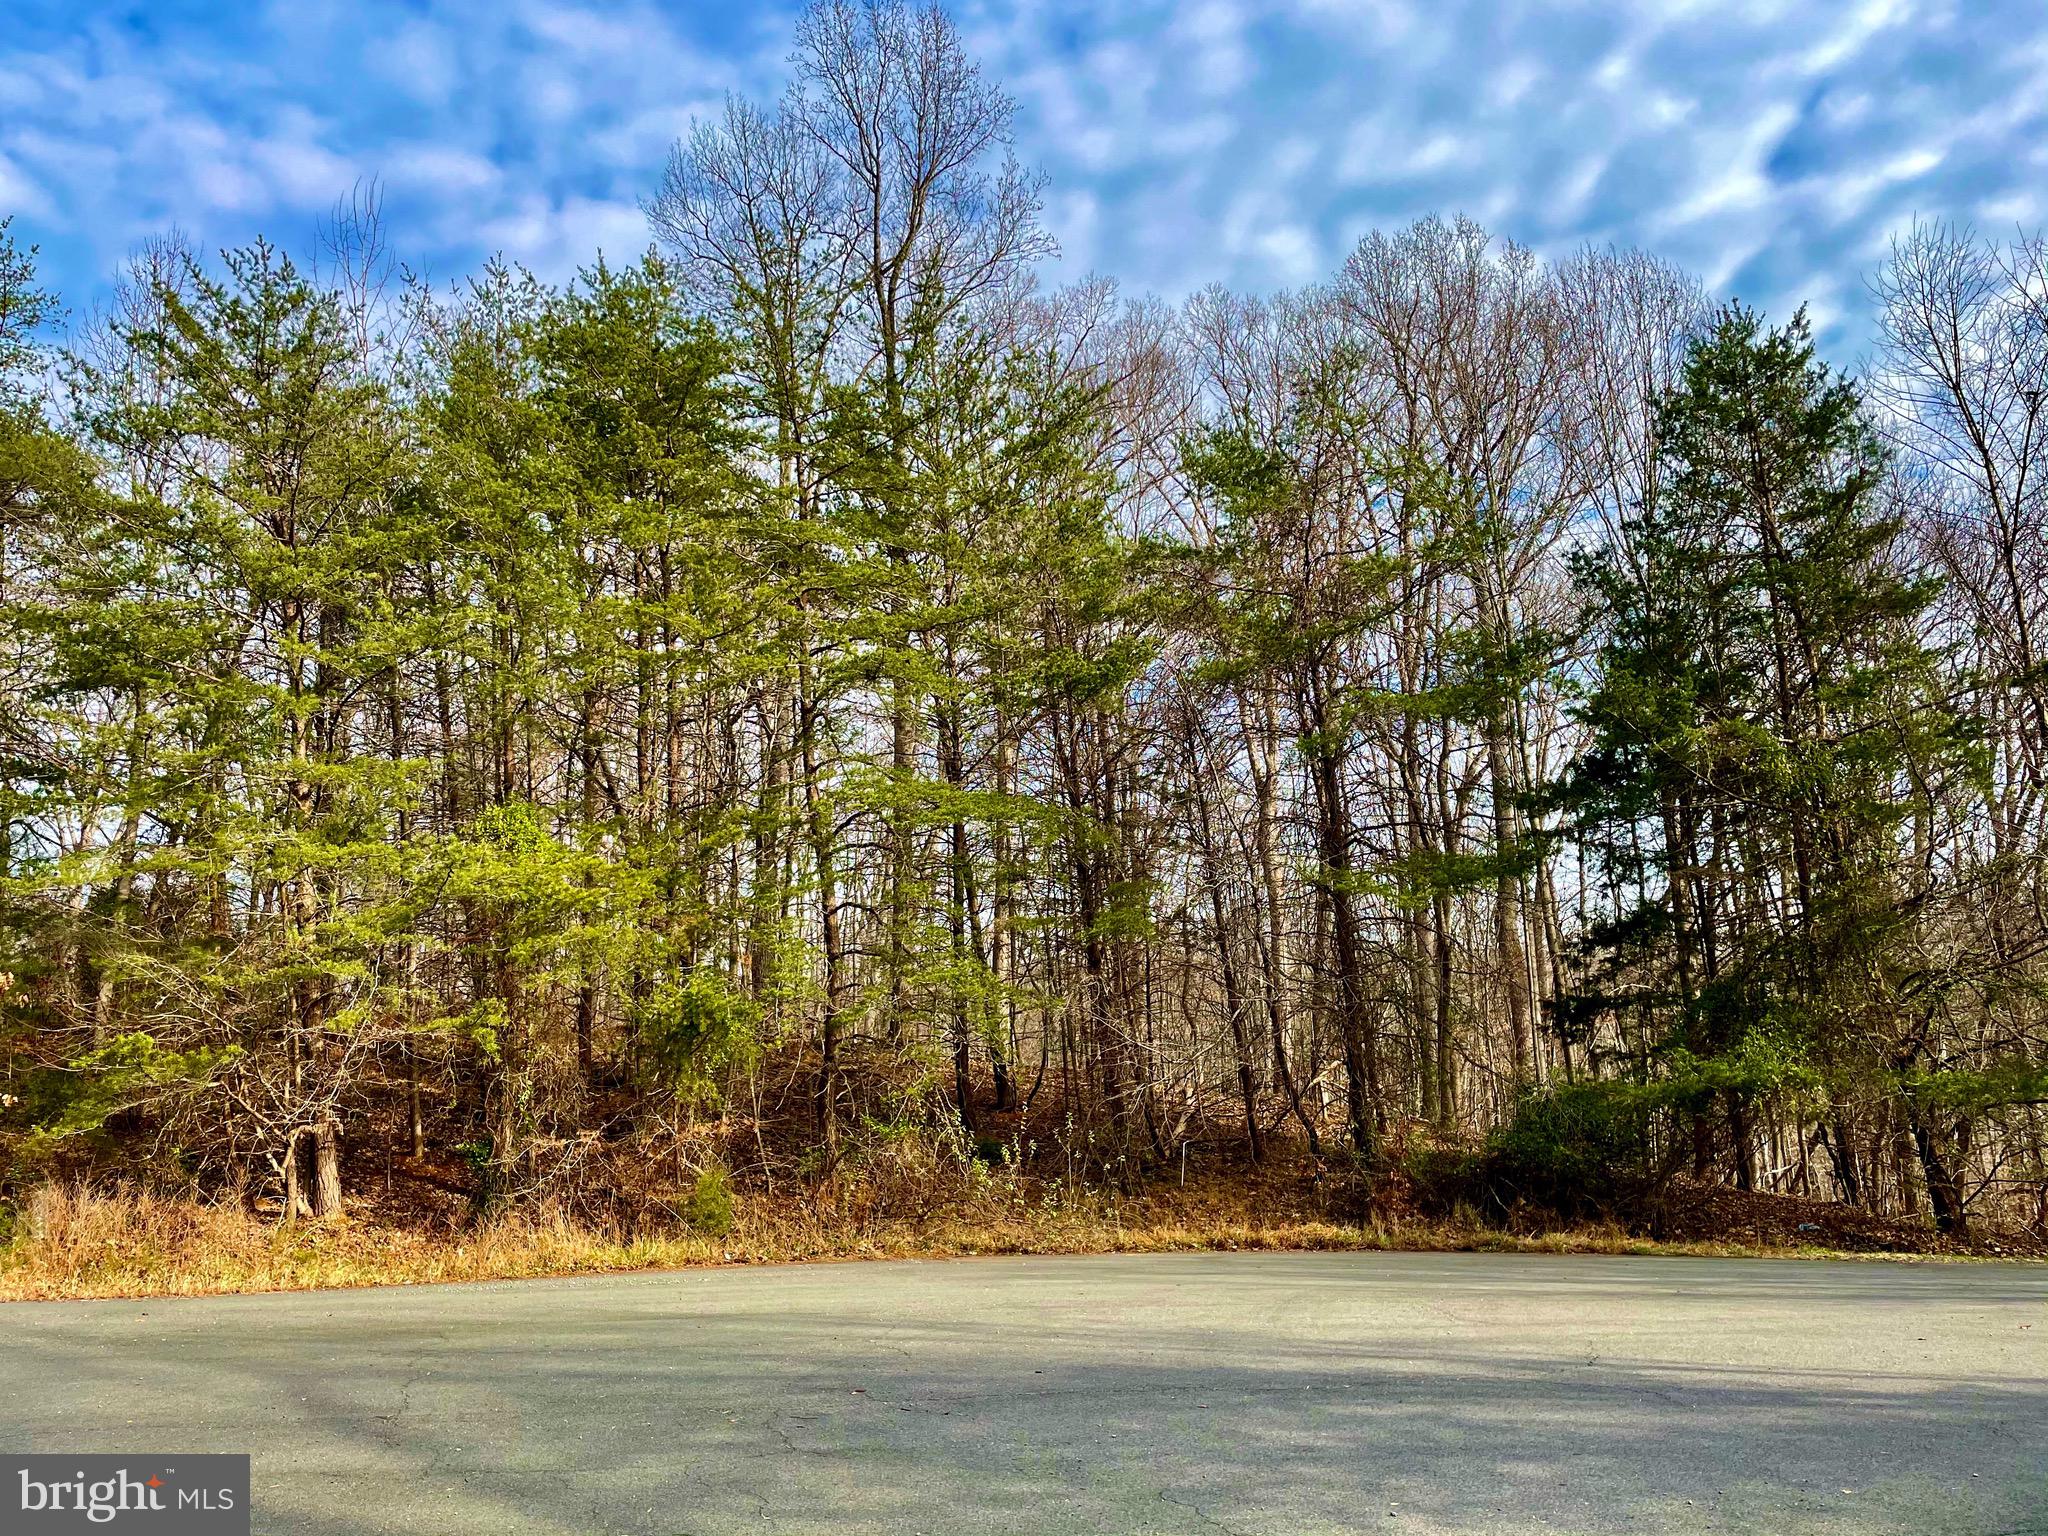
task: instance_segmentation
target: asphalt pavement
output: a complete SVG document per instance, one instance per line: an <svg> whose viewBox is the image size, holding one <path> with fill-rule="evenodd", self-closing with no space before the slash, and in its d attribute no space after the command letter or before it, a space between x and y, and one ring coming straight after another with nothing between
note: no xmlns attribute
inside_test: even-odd
<svg viewBox="0 0 2048 1536"><path fill-rule="evenodd" d="M255 1530L286 1535L570 1533L578 1536L713 1536L717 1533L1309 1533L1744 1532L2048 1533L2048 1267L1495 1255L1210 1254L832 1264L572 1280L174 1300L0 1306L0 1450L253 1452Z"/></svg>

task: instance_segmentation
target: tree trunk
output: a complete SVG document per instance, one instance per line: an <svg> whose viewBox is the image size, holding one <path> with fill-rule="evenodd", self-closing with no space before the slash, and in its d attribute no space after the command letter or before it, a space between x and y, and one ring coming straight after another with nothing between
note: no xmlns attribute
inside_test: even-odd
<svg viewBox="0 0 2048 1536"><path fill-rule="evenodd" d="M1225 1011L1237 1059L1237 1071L1246 1130L1248 1157L1255 1164L1263 1158L1262 1137L1257 1114L1257 1081L1252 1047L1245 1021L1245 1004L1232 952L1218 860L1207 799L1198 793L1194 798L1224 996Z"/></svg>
<svg viewBox="0 0 2048 1536"><path fill-rule="evenodd" d="M1967 1220L1961 1184L1951 1160L1942 1146L1936 1127L1919 1103L1909 1096L1905 1102L1908 1124L1924 1177L1937 1231L1960 1238L1967 1235Z"/></svg>
<svg viewBox="0 0 2048 1536"><path fill-rule="evenodd" d="M1310 764L1316 793L1318 848L1323 868L1320 878L1329 900L1337 995L1336 1008L1346 1073L1348 1128L1354 1148L1363 1158L1373 1156L1384 1111L1379 1085L1376 1032L1365 994L1364 959L1354 897L1347 881L1351 872L1350 832L1340 756L1326 746L1313 753ZM1327 714L1318 695L1305 713L1322 735Z"/></svg>
<svg viewBox="0 0 2048 1536"><path fill-rule="evenodd" d="M1276 739L1278 732L1270 690L1263 696L1256 723L1245 701L1240 699L1240 716L1257 803L1254 836L1263 901L1258 933L1265 968L1264 987L1274 1075L1303 1131L1311 1156L1321 1156L1320 1137L1313 1117L1308 1113L1290 1062L1284 914L1285 910L1274 833L1277 820Z"/></svg>
<svg viewBox="0 0 2048 1536"><path fill-rule="evenodd" d="M412 1044L408 1041L405 1048L407 1079L408 1124L410 1157L416 1161L425 1154L422 1105L417 1054Z"/></svg>
<svg viewBox="0 0 2048 1536"><path fill-rule="evenodd" d="M317 1219L326 1219L340 1215L342 1208L342 1195L338 1156L339 1130L338 1123L328 1116L311 1129L314 1168L312 1214Z"/></svg>
<svg viewBox="0 0 2048 1536"><path fill-rule="evenodd" d="M287 1220L306 1218L324 1220L338 1216L343 1208L338 1158L339 1126L331 1114L313 1124L297 1127L289 1134L283 1163L285 1180L284 1211Z"/></svg>

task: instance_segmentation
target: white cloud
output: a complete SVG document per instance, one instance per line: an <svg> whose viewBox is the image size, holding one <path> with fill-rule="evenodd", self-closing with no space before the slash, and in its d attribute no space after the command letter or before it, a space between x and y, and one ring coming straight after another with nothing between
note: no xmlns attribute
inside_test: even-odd
<svg viewBox="0 0 2048 1536"><path fill-rule="evenodd" d="M1304 268L1335 261L1353 234L1435 212L1467 211L1540 250L1562 253L1587 240L1645 243L1778 312L1808 297L1830 320L1853 331L1862 313L1861 266L1883 234L1918 211L2032 208L2037 159L2048 165L2048 12L2032 0L1698 0L1606 6L1531 0L1290 0L1239 26L1235 9L1176 18L1157 0L1041 0L1027 7L977 9L977 30L1019 74L1027 155L1102 199L1096 264L1136 285L1179 291L1213 279L1255 288L1297 282ZM1213 95L1196 58L1204 30L1242 50L1228 94ZM1183 146L1175 136L1198 113L1222 118L1229 130Z"/></svg>
<svg viewBox="0 0 2048 1536"><path fill-rule="evenodd" d="M499 167L483 155L468 150L432 143L400 144L385 154L376 170L380 178L392 186L417 189L445 200L463 199L497 186L503 174Z"/></svg>
<svg viewBox="0 0 2048 1536"><path fill-rule="evenodd" d="M1067 248L1064 276L1090 269L1173 295L1214 280L1259 289L1319 277L1361 230L1461 210L1542 251L1563 252L1586 240L1644 243L1777 311L1810 296L1852 332L1864 303L1857 266L1914 212L2018 223L2041 217L2048 160L2048 8L2034 0L1099 0L952 0L975 55L1018 99L1021 156L1051 174L1046 219ZM604 249L626 260L647 240L635 200L650 188L668 143L728 89L766 96L781 86L795 0L728 16L678 0L280 0L247 28L167 15L141 30L117 0L75 0L76 26L28 47L0 32L0 203L72 248L66 285L91 287L143 231L182 225L201 247L239 242L266 226L285 236L368 173L384 178L392 244L401 256L443 272L466 270L494 246L558 278Z"/></svg>
<svg viewBox="0 0 2048 1536"><path fill-rule="evenodd" d="M1213 95L1226 94L1244 85L1253 67L1244 36L1248 18L1234 0L1199 0L1182 13L1168 37L1168 49L1184 50L1182 80L1199 91Z"/></svg>
<svg viewBox="0 0 2048 1536"><path fill-rule="evenodd" d="M1252 248L1273 267L1285 284L1300 285L1320 276L1321 257L1315 237L1303 224L1289 222L1278 225L1259 234L1252 242Z"/></svg>
<svg viewBox="0 0 2048 1536"><path fill-rule="evenodd" d="M414 99L431 107L445 104L458 85L460 70L454 41L444 27L415 18L398 27L389 37L378 41L366 51L372 66Z"/></svg>
<svg viewBox="0 0 2048 1536"><path fill-rule="evenodd" d="M1709 135L1701 145L1702 172L1683 201L1661 217L1661 228L1671 229L1718 215L1752 211L1768 200L1773 185L1764 161L1796 119L1796 109L1787 104L1776 104L1763 111L1753 122L1728 133Z"/></svg>
<svg viewBox="0 0 2048 1536"><path fill-rule="evenodd" d="M1499 114L1510 112L1527 100L1541 79L1543 71L1534 59L1523 58L1509 62L1484 81L1484 98L1490 111Z"/></svg>
<svg viewBox="0 0 2048 1536"><path fill-rule="evenodd" d="M482 225L475 234L486 252L500 254L551 282L565 282L601 255L616 267L634 259L651 243L646 221L638 205L576 196L557 202L538 195L519 198L512 208Z"/></svg>
<svg viewBox="0 0 2048 1536"><path fill-rule="evenodd" d="M344 195L361 174L353 162L323 145L321 127L303 112L287 111L274 134L248 143L245 148L250 165L261 175L274 201L285 206L314 207Z"/></svg>
<svg viewBox="0 0 2048 1536"><path fill-rule="evenodd" d="M1911 12L1910 0L1865 0L1862 4L1848 8L1847 14L1834 21L1827 29L1822 41L1807 52L1802 62L1808 73L1821 74L1853 58L1877 32L1906 20Z"/></svg>
<svg viewBox="0 0 2048 1536"><path fill-rule="evenodd" d="M0 217L15 214L47 219L53 212L52 206L40 187L5 155L0 153Z"/></svg>
<svg viewBox="0 0 2048 1536"><path fill-rule="evenodd" d="M1062 266L1076 275L1091 273L1096 269L1095 251L1100 217L1100 203L1094 195L1084 190L1057 192L1049 198L1045 211L1045 222L1059 242Z"/></svg>
<svg viewBox="0 0 2048 1536"><path fill-rule="evenodd" d="M2039 195L2027 192L2016 192L1980 202L1974 210L1974 221L2001 235L2011 230L2039 230L2048 216L2048 207Z"/></svg>

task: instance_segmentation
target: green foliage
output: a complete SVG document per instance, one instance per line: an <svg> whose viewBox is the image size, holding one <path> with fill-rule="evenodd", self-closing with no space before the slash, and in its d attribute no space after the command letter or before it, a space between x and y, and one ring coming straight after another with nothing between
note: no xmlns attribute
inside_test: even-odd
<svg viewBox="0 0 2048 1536"><path fill-rule="evenodd" d="M1211 313L1175 341L1099 293L1024 294L1030 189L960 166L895 261L860 249L831 150L739 109L671 208L679 255L590 268L561 289L499 262L453 293L324 280L262 242L209 259L154 249L89 353L43 347L56 307L0 220L0 937L9 1144L79 1147L117 1120L223 1182L262 1172L307 1112L359 1113L399 1078L454 1088L481 1206L547 1185L545 1150L712 1101L744 1069L768 1114L823 1128L805 1169L872 1180L900 1210L996 1158L989 1115L1067 1113L1064 1149L1120 1177L1206 1125L1242 1065L1253 1127L1287 1114L1313 1140L1321 1086L1343 1071L1361 1179L1380 1123L1487 1113L1470 1080L1499 1056L1590 1078L1530 1096L1472 1160L1449 1143L1418 1179L1573 1215L1630 1209L1689 1130L1764 1102L1818 1120L1909 1112L1915 1133L1990 1163L1972 1122L2040 1101L2037 675L1982 679L1935 643L1962 634L1994 661L2005 640L1944 609L1900 542L1903 492L1855 388L1818 363L1803 317L1778 330L1733 306L1695 338L1651 421L1597 347L1629 329L1567 316L1571 287L1463 225L1370 245L1336 288ZM1627 489L1592 489L1573 415L1597 395L1601 430L1654 456L1619 538L1580 537ZM731 1224L730 1186L714 1167L690 1194L700 1229ZM879 68L885 96L948 52L921 48ZM1576 548L1582 613L1559 600L1557 564ZM1969 710L2010 734L1996 765ZM1562 784L1528 791L1577 745Z"/></svg>
<svg viewBox="0 0 2048 1536"><path fill-rule="evenodd" d="M1663 1074L1655 1080L1664 1103L1703 1113L1717 1095L1728 1094L1754 1101L1781 1094L1789 1104L1813 1108L1825 1101L1825 1078L1813 1060L1813 1045L1809 1029L1785 1022L1787 1014L1782 1010L1773 1016L1721 1030L1722 1039L1734 1035L1732 1041L1709 1055L1699 1055L1683 1046L1675 1046L1663 1055Z"/></svg>
<svg viewBox="0 0 2048 1536"><path fill-rule="evenodd" d="M1594 1218L1640 1221L1653 1216L1657 1199L1674 1168L1674 1149L1683 1146L1695 1117L1709 1115L1731 1098L1754 1102L1776 1094L1810 1109L1825 1105L1822 1077L1808 1060L1803 1041L1786 1031L1757 1023L1728 1048L1703 1057L1679 1045L1663 1053L1652 1076L1551 1084L1521 1097L1509 1121L1489 1135L1478 1163L1478 1177L1489 1201L1504 1213L1522 1205L1569 1220Z"/></svg>
<svg viewBox="0 0 2048 1536"><path fill-rule="evenodd" d="M1939 1070L1916 1070L1904 1075L1901 1086L1914 1100L1955 1114L1974 1117L2018 1105L2048 1105L2048 1062L2022 1055L1992 1062L1981 1068L1951 1068Z"/></svg>
<svg viewBox="0 0 2048 1536"><path fill-rule="evenodd" d="M243 1052L236 1046L185 1051L167 1050L147 1033L129 1032L68 1061L61 1079L46 1080L44 1106L32 1125L28 1151L33 1156L58 1141L99 1131L111 1116L169 1093L190 1093L232 1065Z"/></svg>
<svg viewBox="0 0 2048 1536"><path fill-rule="evenodd" d="M1482 1149L1465 1140L1433 1135L1420 1135L1407 1137L1398 1149L1395 1166L1416 1206L1431 1217L1456 1219L1469 1218L1488 1202L1483 1176L1486 1166Z"/></svg>
<svg viewBox="0 0 2048 1536"><path fill-rule="evenodd" d="M1751 311L1731 305L1688 350L1680 385L1656 407L1667 485L1627 523L1625 543L1581 558L1580 579L1605 633L1582 712L1589 740L1556 797L1613 894L1614 910L1589 933L1588 986L1560 1012L1581 1029L1602 1012L1651 1014L1675 1093L1724 1091L1743 1101L1784 1090L1818 1101L1825 1067L1890 1025L1911 960L1913 914L1923 899L1897 834L1913 818L1934 814L1934 796L1980 772L1970 726L1955 710L1919 621L1935 590L1889 557L1900 525L1878 496L1887 461L1854 388L1816 361L1804 315L1773 331Z"/></svg>
<svg viewBox="0 0 2048 1536"><path fill-rule="evenodd" d="M499 997L479 998L459 1012L434 1021L432 1027L468 1042L486 1062L495 1062L501 1060L501 1041L510 1017L505 1001Z"/></svg>
<svg viewBox="0 0 2048 1536"><path fill-rule="evenodd" d="M1658 1188L1653 1131L1657 1116L1672 1103L1669 1086L1600 1081L1553 1087L1523 1096L1509 1121L1488 1138L1481 1159L1481 1181L1488 1200L1504 1214L1525 1206L1569 1220L1636 1217Z"/></svg>
<svg viewBox="0 0 2048 1536"><path fill-rule="evenodd" d="M36 247L20 248L11 232L13 215L0 216L0 407L17 405L32 389L30 377L38 360L37 333L58 315L55 297L38 285L36 275Z"/></svg>
<svg viewBox="0 0 2048 1536"><path fill-rule="evenodd" d="M706 1236L721 1237L731 1232L736 1219L735 1202L730 1176L722 1165L713 1164L701 1170L695 1177L684 1210L685 1219L694 1230Z"/></svg>
<svg viewBox="0 0 2048 1536"><path fill-rule="evenodd" d="M638 1059L652 1084L690 1098L709 1098L717 1092L717 1073L751 1060L756 1047L759 1006L709 968L696 968L680 978L665 980L653 987L635 1009L633 1024Z"/></svg>
<svg viewBox="0 0 2048 1536"><path fill-rule="evenodd" d="M451 1149L470 1170L472 1178L470 1197L472 1216L479 1218L490 1216L502 1205L504 1197L504 1170L494 1142L488 1138L477 1138L456 1143Z"/></svg>

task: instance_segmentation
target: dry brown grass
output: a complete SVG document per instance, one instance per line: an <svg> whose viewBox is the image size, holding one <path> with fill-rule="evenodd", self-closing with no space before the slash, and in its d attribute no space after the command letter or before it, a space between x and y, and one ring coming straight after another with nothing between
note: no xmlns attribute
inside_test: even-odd
<svg viewBox="0 0 2048 1536"><path fill-rule="evenodd" d="M1353 1223L1288 1215L1265 1220L1254 1198L1234 1204L1211 1190L1186 1200L1158 1197L1122 1202L1100 1197L1064 1204L982 1200L965 1209L917 1217L879 1216L805 1198L743 1202L732 1232L717 1237L678 1231L646 1236L597 1230L548 1212L518 1214L460 1231L427 1232L359 1221L288 1225L251 1216L243 1210L145 1194L52 1183L27 1200L15 1239L0 1250L0 1300L190 1295L630 1272L708 1265L899 1257L1127 1252L1375 1249L1723 1255L1814 1255L1823 1251L1713 1242L1659 1244L1598 1227L1523 1237L1460 1222Z"/></svg>

